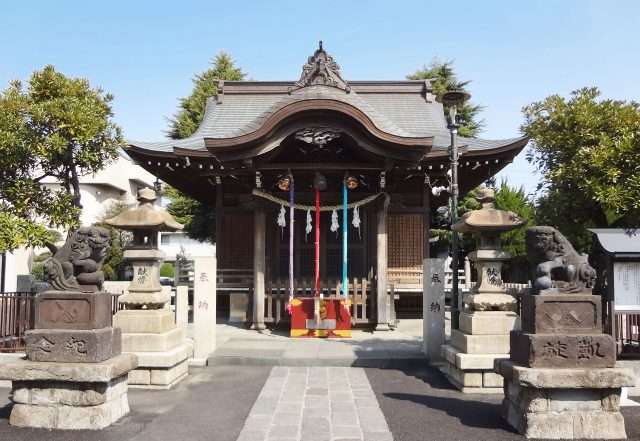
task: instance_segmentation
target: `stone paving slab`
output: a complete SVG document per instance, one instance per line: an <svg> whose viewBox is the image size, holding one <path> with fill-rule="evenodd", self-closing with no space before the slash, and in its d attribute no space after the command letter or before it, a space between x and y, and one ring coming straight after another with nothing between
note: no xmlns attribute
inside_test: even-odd
<svg viewBox="0 0 640 441"><path fill-rule="evenodd" d="M258 332L220 324L216 330L222 338L217 350L209 360L209 365L300 366L312 367L316 366L371 367L395 367L412 361L424 363L424 356L420 337L412 334L399 331L380 332L374 333L354 329L352 338L346 339L291 338L284 332Z"/></svg>
<svg viewBox="0 0 640 441"><path fill-rule="evenodd" d="M270 375L253 406L247 418L237 441L274 441L279 440L302 441L330 441L367 440L393 441L392 435L363 368L329 367L279 367L272 367Z"/></svg>

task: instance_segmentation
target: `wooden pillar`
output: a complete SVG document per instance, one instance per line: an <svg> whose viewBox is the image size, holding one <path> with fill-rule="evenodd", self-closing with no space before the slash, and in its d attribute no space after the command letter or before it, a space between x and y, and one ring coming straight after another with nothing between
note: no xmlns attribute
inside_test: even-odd
<svg viewBox="0 0 640 441"><path fill-rule="evenodd" d="M264 317L265 287L266 253L266 235L265 212L263 206L259 205L254 209L254 250L253 273L254 278L253 301L253 314L252 329L257 330L265 330Z"/></svg>
<svg viewBox="0 0 640 441"><path fill-rule="evenodd" d="M376 331L386 331L390 330L389 326L390 316L390 303L387 288L388 246L387 223L388 207L390 200L389 195L385 195L382 203L378 206L377 215L377 229L376 233L377 245L377 257L376 261L377 269L377 283L376 287L377 299L377 320Z"/></svg>
<svg viewBox="0 0 640 441"><path fill-rule="evenodd" d="M430 201L431 195L430 188L425 184L423 191L422 204L423 202L423 266L425 261L430 258L430 232L431 210ZM423 267L423 274L426 274L426 272Z"/></svg>
<svg viewBox="0 0 640 441"><path fill-rule="evenodd" d="M221 239L223 234L224 212L224 199L222 184L220 180L216 187L216 196L215 219L215 231L216 253L216 257L219 265L223 268L222 258L222 254Z"/></svg>

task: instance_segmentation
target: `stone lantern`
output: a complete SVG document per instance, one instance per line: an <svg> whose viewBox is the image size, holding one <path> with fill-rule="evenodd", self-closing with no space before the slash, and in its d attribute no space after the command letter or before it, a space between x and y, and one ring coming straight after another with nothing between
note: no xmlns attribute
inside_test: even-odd
<svg viewBox="0 0 640 441"><path fill-rule="evenodd" d="M443 345L443 355L446 360L443 370L450 380L464 392L489 392L502 393L503 378L493 372L494 359L508 357L510 331L519 329L519 319L516 310L516 299L507 293L502 278L502 264L511 257L509 253L501 249L500 234L522 226L525 222L513 212L496 209L494 205L495 197L493 188L482 188L476 198L482 205L481 209L466 213L452 228L459 233L471 233L476 237L477 249L469 254L469 258L475 265L477 273L477 283L470 292L463 296L463 306L459 320L459 329L452 330L450 345Z"/></svg>
<svg viewBox="0 0 640 441"><path fill-rule="evenodd" d="M170 294L163 291L160 282L160 268L164 255L157 247L157 239L159 231L176 231L184 228L167 211L153 204L157 198L155 191L145 188L140 191L138 197L139 205L105 221L109 225L133 232L133 242L125 249L124 259L130 262L133 268L133 278L128 288L128 292L120 297L119 302L125 307L114 316L114 325L122 329L123 337L122 351L138 354L140 366L129 374L129 383L138 387L161 388L168 388L188 374L187 359L192 347L184 342L184 329L176 327L174 313L164 306L170 301Z"/></svg>

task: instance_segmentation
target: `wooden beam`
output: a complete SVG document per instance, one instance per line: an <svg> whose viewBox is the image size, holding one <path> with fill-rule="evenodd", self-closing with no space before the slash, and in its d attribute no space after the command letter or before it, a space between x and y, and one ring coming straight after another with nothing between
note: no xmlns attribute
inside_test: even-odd
<svg viewBox="0 0 640 441"><path fill-rule="evenodd" d="M260 331L265 329L264 318L265 286L266 254L266 230L265 211L262 205L258 205L254 211L254 255L253 270L254 278L253 301L253 318L252 329Z"/></svg>
<svg viewBox="0 0 640 441"><path fill-rule="evenodd" d="M388 263L388 247L387 220L388 208L390 201L390 196L386 194L382 203L378 206L377 215L377 229L376 233L377 245L377 256L376 260L377 276L376 292L377 298L377 318L376 331L386 331L390 330L389 325L390 317L390 305L389 296L387 291L388 285L387 275Z"/></svg>
<svg viewBox="0 0 640 441"><path fill-rule="evenodd" d="M378 171L386 169L384 164L375 165L356 163L277 163L266 163L268 164L257 165L256 169L261 171L280 170L285 171L290 169L293 170L305 170L314 171L318 170L329 171L333 170L342 171L348 170L367 171Z"/></svg>

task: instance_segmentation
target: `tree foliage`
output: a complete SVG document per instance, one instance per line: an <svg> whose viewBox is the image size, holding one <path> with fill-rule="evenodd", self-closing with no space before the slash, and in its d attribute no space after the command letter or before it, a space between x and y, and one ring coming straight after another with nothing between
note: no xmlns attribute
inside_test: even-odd
<svg viewBox="0 0 640 441"><path fill-rule="evenodd" d="M203 120L207 98L217 95L218 80L243 80L245 75L240 68L236 67L231 57L224 52L220 52L216 57L210 68L195 76L193 80L193 91L189 96L182 99L180 103L180 109L170 122L169 136L174 139L179 139L187 137L193 134ZM165 191L165 195L170 200L168 211L181 223L185 224L185 231L190 237L202 241L206 240L215 241L215 221L214 208L193 199L174 188L168 187Z"/></svg>
<svg viewBox="0 0 640 441"><path fill-rule="evenodd" d="M518 188L510 186L506 180L502 180L495 194L495 204L496 208L513 212L527 223L522 227L502 234L501 239L503 249L508 252L514 257L526 255L526 243L525 245L526 227L535 226L535 208L533 203L527 197L523 187Z"/></svg>
<svg viewBox="0 0 640 441"><path fill-rule="evenodd" d="M240 68L236 67L233 60L228 53L221 51L215 58L211 67L193 78L193 89L190 95L181 99L178 113L170 120L170 125L169 136L173 139L183 139L193 134L203 120L207 99L217 95L218 83L219 80L240 80L244 79L245 75Z"/></svg>
<svg viewBox="0 0 640 441"><path fill-rule="evenodd" d="M553 225L562 232L581 250L588 250L592 237L585 229L591 227L637 227L640 214L640 103L599 98L601 94L597 88L583 88L573 92L569 98L553 95L524 107L525 122L521 130L532 139L532 147L527 158L544 177L539 188L545 191L537 203L538 223Z"/></svg>
<svg viewBox="0 0 640 441"><path fill-rule="evenodd" d="M78 225L81 206L79 177L98 171L117 155L117 150L124 144L120 130L112 121L111 95L98 88L92 88L87 80L67 77L50 65L41 70L34 72L25 86L19 81L12 81L0 95L0 197L0 251L12 250L21 245L40 246L52 238L46 227L73 229ZM42 184L42 180L51 176L63 187L59 191L48 188Z"/></svg>
<svg viewBox="0 0 640 441"><path fill-rule="evenodd" d="M131 232L116 228L106 223L106 219L115 217L128 208L123 202L119 202L112 205L105 213L101 220L94 225L107 229L109 232L109 248L102 267L106 280L121 280L124 276L124 272L126 265L124 258L124 248L132 241L133 237Z"/></svg>
<svg viewBox="0 0 640 441"><path fill-rule="evenodd" d="M167 185L164 190L164 196L170 200L167 210L175 217L177 221L183 224L185 233L190 237L197 240L215 242L215 208L195 200L174 188Z"/></svg>
<svg viewBox="0 0 640 441"><path fill-rule="evenodd" d="M408 79L415 80L430 79L435 94L439 99L446 91L455 90L463 90L469 93L468 88L471 80L462 81L457 78L452 61L448 61L444 62L434 59L428 66L424 66L412 74L407 76ZM470 137L474 137L478 135L485 123L478 118L483 107L466 102L462 108L458 110L458 116L461 125L458 131L461 136Z"/></svg>

